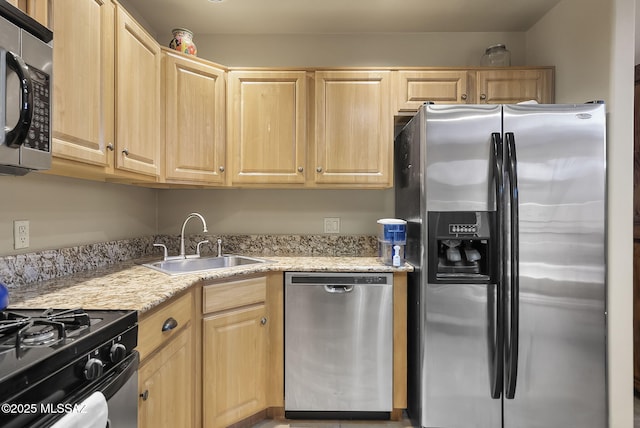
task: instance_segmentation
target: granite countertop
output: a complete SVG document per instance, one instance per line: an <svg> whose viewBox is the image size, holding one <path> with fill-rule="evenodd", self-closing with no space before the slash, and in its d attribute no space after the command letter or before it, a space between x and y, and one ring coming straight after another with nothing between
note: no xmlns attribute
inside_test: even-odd
<svg viewBox="0 0 640 428"><path fill-rule="evenodd" d="M140 261L128 261L115 266L96 269L59 278L30 284L10 291L10 308L72 308L81 307L85 309L133 309L142 313L153 308L201 281L215 280L257 273L275 271L324 271L347 272L408 272L414 269L409 263L397 268L382 264L376 257L267 257L269 263L239 266L189 274L168 275L140 265Z"/></svg>

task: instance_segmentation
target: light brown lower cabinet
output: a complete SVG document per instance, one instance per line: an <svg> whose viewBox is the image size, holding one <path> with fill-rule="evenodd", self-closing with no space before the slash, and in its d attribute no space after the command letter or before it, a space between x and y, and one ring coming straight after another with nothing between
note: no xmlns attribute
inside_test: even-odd
<svg viewBox="0 0 640 428"><path fill-rule="evenodd" d="M206 338L203 345L204 359L207 362L203 368L203 398L204 426L210 428L223 428L253 415L266 408L266 329L262 323L265 318L265 304L260 304L205 318L203 332Z"/></svg>
<svg viewBox="0 0 640 428"><path fill-rule="evenodd" d="M196 398L197 360L195 356L195 344L194 340L196 327L193 321L195 317L194 288L151 311L142 315L139 322L138 347L141 361L138 373L138 428L176 427L189 428L196 426L196 413L198 408Z"/></svg>
<svg viewBox="0 0 640 428"><path fill-rule="evenodd" d="M194 384L193 367L191 363L192 355L192 327L186 327L172 341L140 367L138 375L139 381L140 399L138 419L139 428L150 427L179 427L184 428L193 427L194 397Z"/></svg>
<svg viewBox="0 0 640 428"><path fill-rule="evenodd" d="M267 286L267 277L263 276L209 285L203 287L203 307L205 312L203 320L203 384L202 388L203 400L203 426L209 428L223 428L259 413L267 407L267 366L269 362L268 351L268 316L266 304Z"/></svg>

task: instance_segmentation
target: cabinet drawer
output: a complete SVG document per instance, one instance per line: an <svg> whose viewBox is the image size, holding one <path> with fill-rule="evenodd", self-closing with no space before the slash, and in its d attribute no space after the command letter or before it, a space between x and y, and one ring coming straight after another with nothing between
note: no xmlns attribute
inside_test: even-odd
<svg viewBox="0 0 640 428"><path fill-rule="evenodd" d="M180 297L172 300L170 304L164 306L145 317L139 322L138 349L141 360L158 348L174 336L186 326L190 324L193 311L193 294L190 292Z"/></svg>
<svg viewBox="0 0 640 428"><path fill-rule="evenodd" d="M250 278L231 282L227 282L205 286L203 290L203 314L249 305L257 303L264 302L266 298L266 286L267 282L266 277L260 277L258 278Z"/></svg>

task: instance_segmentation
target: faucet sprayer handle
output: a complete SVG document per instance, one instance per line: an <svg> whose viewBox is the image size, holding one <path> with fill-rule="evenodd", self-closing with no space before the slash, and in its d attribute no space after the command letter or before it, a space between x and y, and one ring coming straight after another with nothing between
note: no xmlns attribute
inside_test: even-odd
<svg viewBox="0 0 640 428"><path fill-rule="evenodd" d="M204 240L197 243L196 254L199 258L200 254L200 248L202 244L210 243L209 242L209 240Z"/></svg>
<svg viewBox="0 0 640 428"><path fill-rule="evenodd" d="M158 244L154 243L153 246L155 247L159 247L163 248L164 253L163 255L165 261L168 257L168 251L166 245L162 244Z"/></svg>

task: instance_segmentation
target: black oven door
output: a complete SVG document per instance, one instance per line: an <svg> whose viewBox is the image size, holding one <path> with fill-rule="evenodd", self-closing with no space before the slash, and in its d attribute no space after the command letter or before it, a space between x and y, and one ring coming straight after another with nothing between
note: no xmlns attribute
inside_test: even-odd
<svg viewBox="0 0 640 428"><path fill-rule="evenodd" d="M82 407L96 391L103 394L108 406L106 428L137 428L138 389L137 374L139 362L139 355L138 351L133 351L119 363L93 382L84 386L79 390L65 398L55 407L56 411L44 415L29 426L33 428L63 428L85 426L84 419L92 421L91 408ZM91 424L89 428L103 428Z"/></svg>

